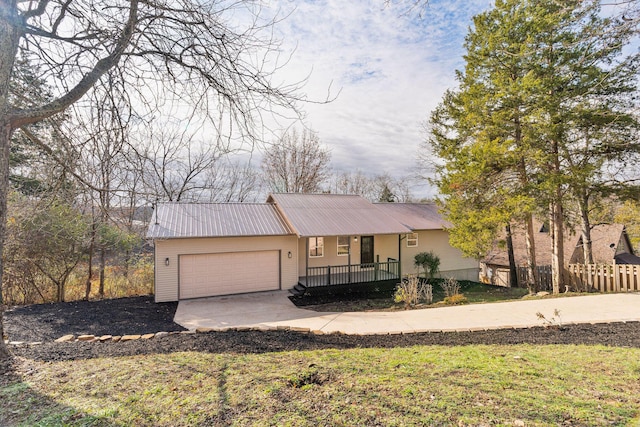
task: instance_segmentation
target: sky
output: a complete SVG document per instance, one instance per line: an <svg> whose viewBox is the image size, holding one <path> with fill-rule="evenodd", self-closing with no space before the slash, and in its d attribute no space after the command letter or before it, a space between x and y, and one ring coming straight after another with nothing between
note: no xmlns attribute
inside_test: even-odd
<svg viewBox="0 0 640 427"><path fill-rule="evenodd" d="M269 8L287 17L276 26L276 35L282 42L283 57L291 53L291 59L279 73L287 81L297 81L309 76L304 91L310 99L320 101L326 98L329 91L337 99L327 104L304 104L306 126L317 132L321 141L331 152L333 169L337 171L354 171L358 169L369 174L387 173L397 178L413 174L420 143L426 138L424 124L446 90L455 86L455 70L463 68L463 43L474 15L491 7L491 0L430 0L423 8L410 10L410 0L402 4L380 0L282 0L268 2ZM434 190L423 182L412 186L412 191L417 198L434 196Z"/></svg>

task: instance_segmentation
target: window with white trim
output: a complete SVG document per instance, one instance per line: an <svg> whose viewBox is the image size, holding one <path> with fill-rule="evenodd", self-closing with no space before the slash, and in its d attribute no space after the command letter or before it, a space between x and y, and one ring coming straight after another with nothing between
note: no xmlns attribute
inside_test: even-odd
<svg viewBox="0 0 640 427"><path fill-rule="evenodd" d="M406 235L407 243L407 247L417 247L418 245L418 233L409 233Z"/></svg>
<svg viewBox="0 0 640 427"><path fill-rule="evenodd" d="M323 237L311 237L308 239L309 245L309 257L324 257L324 241Z"/></svg>
<svg viewBox="0 0 640 427"><path fill-rule="evenodd" d="M337 241L337 255L340 256L348 256L349 252L349 241L350 237L348 236L338 236Z"/></svg>

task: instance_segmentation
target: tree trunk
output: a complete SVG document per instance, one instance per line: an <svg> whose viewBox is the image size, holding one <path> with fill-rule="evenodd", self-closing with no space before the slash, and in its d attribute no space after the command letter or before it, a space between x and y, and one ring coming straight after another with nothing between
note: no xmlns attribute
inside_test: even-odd
<svg viewBox="0 0 640 427"><path fill-rule="evenodd" d="M579 205L580 209L581 217L581 229L583 250L584 264L593 264L593 257L591 235L591 228L588 210L588 196L584 196Z"/></svg>
<svg viewBox="0 0 640 427"><path fill-rule="evenodd" d="M552 276L553 294L559 294L564 281L563 273L564 271L564 257L563 236L564 232L563 227L563 220L562 207L559 201L551 202L550 213L550 227L552 234L552 258L551 262ZM559 186L556 190L556 197L560 191Z"/></svg>
<svg viewBox="0 0 640 427"><path fill-rule="evenodd" d="M531 214L527 214L525 218L526 229L525 236L525 241L527 253L527 287L530 293L534 293L538 291L538 281L536 267L537 263L536 258L536 252L534 236L533 218Z"/></svg>
<svg viewBox="0 0 640 427"><path fill-rule="evenodd" d="M4 301L2 296L3 270L4 266L2 260L3 251L6 232L7 210L7 197L9 189L9 161L11 137L14 130L8 119L8 102L9 84L18 47L20 34L19 27L13 23L20 21L17 15L16 0L0 0L0 7L0 361L8 358L9 353L4 343L4 333L2 323L4 307Z"/></svg>
<svg viewBox="0 0 640 427"><path fill-rule="evenodd" d="M552 232L552 255L551 264L553 293L558 295L564 283L564 236L562 198L562 189L560 183L555 183L550 206L550 228ZM552 140L552 177L557 180L561 177L560 157L559 150L559 144L557 140Z"/></svg>
<svg viewBox="0 0 640 427"><path fill-rule="evenodd" d="M507 223L505 228L506 234L506 241L508 253L510 272L510 287L518 287L518 273L515 258L513 246L512 236L510 224Z"/></svg>
<svg viewBox="0 0 640 427"><path fill-rule="evenodd" d="M92 265L93 263L93 257L95 249L96 225L95 218L94 220L92 214L92 221L91 236L89 250L88 267L88 271L86 283L85 288L85 300L89 301L91 291L92 283L91 283L93 271Z"/></svg>
<svg viewBox="0 0 640 427"><path fill-rule="evenodd" d="M5 122L0 121L0 363L9 357L9 353L4 343L3 317L4 309L4 302L2 294L3 286L3 273L4 265L2 256L6 232L7 214L7 200L9 180L9 165L10 143L12 131L11 127Z"/></svg>
<svg viewBox="0 0 640 427"><path fill-rule="evenodd" d="M106 259L105 248L101 246L100 250L100 254L99 277L99 295L102 300L104 298L105 290L105 277Z"/></svg>

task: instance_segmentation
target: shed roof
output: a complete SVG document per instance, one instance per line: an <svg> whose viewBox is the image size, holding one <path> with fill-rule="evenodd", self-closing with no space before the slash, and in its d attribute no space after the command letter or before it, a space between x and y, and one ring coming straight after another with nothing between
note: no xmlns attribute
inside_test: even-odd
<svg viewBox="0 0 640 427"><path fill-rule="evenodd" d="M283 193L271 194L267 201L275 204L298 235L303 237L316 236L338 236L380 234L399 234L411 232L410 228L395 219L389 214L360 196L353 195Z"/></svg>
<svg viewBox="0 0 640 427"><path fill-rule="evenodd" d="M170 238L207 237L256 236L285 235L294 234L272 204L266 203L221 203L205 204L183 203L158 203L146 236L155 239Z"/></svg>
<svg viewBox="0 0 640 427"><path fill-rule="evenodd" d="M444 220L438 211L438 207L433 203L379 203L374 205L391 216L404 225L414 230L439 230L453 226L448 221Z"/></svg>

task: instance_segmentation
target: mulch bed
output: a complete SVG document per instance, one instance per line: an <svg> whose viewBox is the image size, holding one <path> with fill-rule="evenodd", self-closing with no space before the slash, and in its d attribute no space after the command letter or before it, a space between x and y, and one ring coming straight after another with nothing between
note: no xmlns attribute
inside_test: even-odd
<svg viewBox="0 0 640 427"><path fill-rule="evenodd" d="M20 306L9 309L4 314L4 322L5 332L11 341L25 341L30 342L51 341L68 334L78 335L89 334L98 336L107 334L118 335L155 333L161 331L181 331L185 329L172 321L177 307L177 302L169 303L154 303L152 296L137 297L99 300L100 301L80 301Z"/></svg>
<svg viewBox="0 0 640 427"><path fill-rule="evenodd" d="M88 302L80 302L26 306L9 310L5 314L5 329L11 341L45 341L37 345L10 346L15 356L44 361L55 361L190 351L218 353L260 353L297 350L406 347L417 345L451 345L490 344L507 345L527 343L532 344L601 344L611 346L640 348L640 322L576 325L567 325L560 327L496 330L472 332L421 333L401 335L357 336L336 334L318 335L288 331L235 331L192 334L177 333L161 338L125 342L89 343L84 342L66 343L56 343L51 341L66 334L118 335L152 333L160 331L179 331L183 329L172 321L177 304L154 304L151 297L140 297Z"/></svg>

